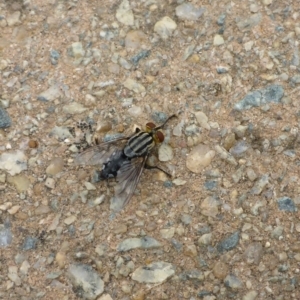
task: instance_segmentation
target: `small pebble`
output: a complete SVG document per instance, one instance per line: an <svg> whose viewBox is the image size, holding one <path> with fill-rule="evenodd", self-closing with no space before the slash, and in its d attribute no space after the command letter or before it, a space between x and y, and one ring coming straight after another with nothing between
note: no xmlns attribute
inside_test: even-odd
<svg viewBox="0 0 300 300"><path fill-rule="evenodd" d="M203 144L200 144L192 149L187 158L186 163L187 168L191 171L198 174L201 173L204 168L210 165L215 155L215 151L211 150L210 149L209 147Z"/></svg>
<svg viewBox="0 0 300 300"><path fill-rule="evenodd" d="M168 39L172 34L177 27L177 25L170 17L166 16L164 17L154 25L154 31L163 39Z"/></svg>
<svg viewBox="0 0 300 300"><path fill-rule="evenodd" d="M169 239L173 238L173 237L175 233L175 227L170 227L172 228L161 229L160 232L161 237L165 239Z"/></svg>
<svg viewBox="0 0 300 300"><path fill-rule="evenodd" d="M53 189L55 186L55 180L52 178L48 177L45 182L45 186L49 188L49 189Z"/></svg>
<svg viewBox="0 0 300 300"><path fill-rule="evenodd" d="M141 93L145 92L146 90L144 86L136 81L130 78L128 78L124 81L123 86L130 90L131 90L136 93L138 94Z"/></svg>
<svg viewBox="0 0 300 300"><path fill-rule="evenodd" d="M142 113L142 108L139 106L137 106L133 105L132 107L128 109L128 114L133 117L136 118L138 118Z"/></svg>
<svg viewBox="0 0 300 300"><path fill-rule="evenodd" d="M176 7L176 15L179 19L186 20L190 20L194 21L198 20L205 11L205 9L196 7L191 3L187 2L185 2Z"/></svg>
<svg viewBox="0 0 300 300"><path fill-rule="evenodd" d="M217 34L218 35L215 35L213 43L215 46L220 46L224 44L224 38L222 36Z"/></svg>
<svg viewBox="0 0 300 300"><path fill-rule="evenodd" d="M229 270L228 265L220 261L218 263L217 261L213 268L213 273L215 277L222 280L228 275Z"/></svg>
<svg viewBox="0 0 300 300"><path fill-rule="evenodd" d="M7 128L11 126L12 122L10 117L8 113L4 109L0 107L0 128Z"/></svg>
<svg viewBox="0 0 300 300"><path fill-rule="evenodd" d="M239 231L236 231L236 232L222 240L217 246L217 250L221 253L234 249L237 245L239 241L240 235L239 236Z"/></svg>
<svg viewBox="0 0 300 300"><path fill-rule="evenodd" d="M60 157L56 157L51 160L47 168L46 169L46 174L49 175L54 176L63 171L64 165L64 160Z"/></svg>
<svg viewBox="0 0 300 300"><path fill-rule="evenodd" d="M125 25L132 26L134 25L134 15L132 10L130 6L130 2L127 0L123 0L117 9L116 13L116 17L119 22Z"/></svg>
<svg viewBox="0 0 300 300"><path fill-rule="evenodd" d="M143 267L140 267L133 272L132 275L132 279L141 283L150 283L154 284L161 283L165 281L170 277L172 277L175 273L175 267L171 264L166 262L160 261L158 262L154 262Z"/></svg>
<svg viewBox="0 0 300 300"><path fill-rule="evenodd" d="M75 222L77 218L76 215L73 215L69 217L64 220L64 222L66 225L70 225Z"/></svg>
<svg viewBox="0 0 300 300"><path fill-rule="evenodd" d="M167 144L164 143L159 147L158 152L158 157L160 161L164 162L169 161L173 159L173 151L172 147Z"/></svg>
<svg viewBox="0 0 300 300"><path fill-rule="evenodd" d="M66 254L63 252L57 252L55 259L60 269L63 269L65 267L67 260Z"/></svg>

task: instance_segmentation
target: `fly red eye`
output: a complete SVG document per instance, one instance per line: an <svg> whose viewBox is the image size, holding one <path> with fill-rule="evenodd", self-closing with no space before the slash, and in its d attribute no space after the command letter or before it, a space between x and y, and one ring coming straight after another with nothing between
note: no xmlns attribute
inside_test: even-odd
<svg viewBox="0 0 300 300"><path fill-rule="evenodd" d="M146 124L146 128L152 129L151 130L155 128L156 126L154 123L150 122Z"/></svg>
<svg viewBox="0 0 300 300"><path fill-rule="evenodd" d="M156 134L157 139L159 143L162 143L164 140L164 136L162 132L161 131L157 131Z"/></svg>

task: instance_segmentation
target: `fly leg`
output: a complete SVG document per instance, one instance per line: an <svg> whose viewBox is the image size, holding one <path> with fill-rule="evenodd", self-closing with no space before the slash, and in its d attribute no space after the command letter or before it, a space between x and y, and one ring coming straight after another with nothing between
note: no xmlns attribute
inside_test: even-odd
<svg viewBox="0 0 300 300"><path fill-rule="evenodd" d="M172 175L161 168L157 166L152 166L145 164L144 167L146 169L157 169L161 171L167 175L167 176L172 177Z"/></svg>

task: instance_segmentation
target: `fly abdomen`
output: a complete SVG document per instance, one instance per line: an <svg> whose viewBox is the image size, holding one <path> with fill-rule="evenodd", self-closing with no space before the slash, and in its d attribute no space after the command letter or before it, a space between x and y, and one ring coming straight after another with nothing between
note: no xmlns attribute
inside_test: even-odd
<svg viewBox="0 0 300 300"><path fill-rule="evenodd" d="M140 131L129 139L123 151L125 155L129 158L142 157L144 156L154 147L155 143L153 139L152 135L146 132Z"/></svg>
<svg viewBox="0 0 300 300"><path fill-rule="evenodd" d="M126 159L127 161L128 159L124 154L122 151L120 151L116 153L113 153L107 162L103 164L103 168L101 171L99 179L107 179L116 177L118 171Z"/></svg>

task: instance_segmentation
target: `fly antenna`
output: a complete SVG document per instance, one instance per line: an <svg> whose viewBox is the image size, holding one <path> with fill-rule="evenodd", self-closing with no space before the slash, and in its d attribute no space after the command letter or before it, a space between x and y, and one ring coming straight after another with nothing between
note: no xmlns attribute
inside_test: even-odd
<svg viewBox="0 0 300 300"><path fill-rule="evenodd" d="M167 122L171 119L175 117L178 117L176 116L178 115L174 114L169 117L167 119L163 124L154 128L155 131L163 128Z"/></svg>

